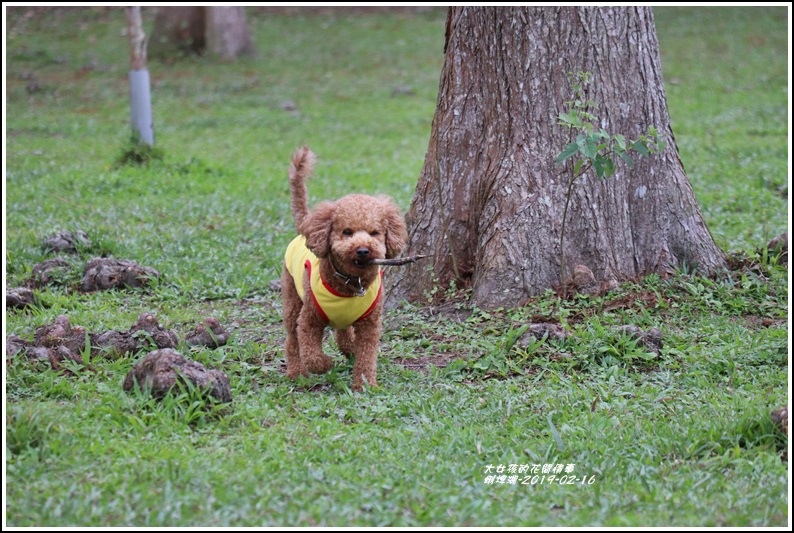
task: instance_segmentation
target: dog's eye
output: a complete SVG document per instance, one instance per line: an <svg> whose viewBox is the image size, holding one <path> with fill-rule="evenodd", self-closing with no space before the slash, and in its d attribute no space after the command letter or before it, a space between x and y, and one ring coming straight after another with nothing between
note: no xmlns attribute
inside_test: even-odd
<svg viewBox="0 0 794 533"><path fill-rule="evenodd" d="M342 232L344 235L349 236L353 235L353 231L351 229L347 228L342 231Z"/></svg>
<svg viewBox="0 0 794 533"><path fill-rule="evenodd" d="M376 237L380 235L381 234L377 231L374 231L370 232L370 234L372 237Z"/></svg>

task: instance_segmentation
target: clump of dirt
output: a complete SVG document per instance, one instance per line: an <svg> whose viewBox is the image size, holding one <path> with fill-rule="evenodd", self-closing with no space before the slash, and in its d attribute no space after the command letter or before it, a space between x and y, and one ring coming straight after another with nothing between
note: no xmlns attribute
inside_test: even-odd
<svg viewBox="0 0 794 533"><path fill-rule="evenodd" d="M34 306L35 300L33 293L29 288L23 287L19 287L17 288L10 288L6 290L6 308L24 308L30 306Z"/></svg>
<svg viewBox="0 0 794 533"><path fill-rule="evenodd" d="M160 278L162 274L153 268L140 265L134 261L101 257L96 257L88 261L84 266L82 278L77 289L87 292L117 288L139 288L147 285L154 279ZM80 275L74 272L72 264L61 257L56 257L33 265L31 277L25 281L25 289L39 288L52 284L70 285L74 288ZM80 229L74 232L61 231L43 240L43 246L47 252L80 254L87 251L92 245L88 235ZM26 292L22 289L12 289L16 292L7 292L7 307L24 307L32 304L32 294Z"/></svg>
<svg viewBox="0 0 794 533"><path fill-rule="evenodd" d="M39 288L50 284L57 283L66 278L73 267L68 262L61 258L53 258L34 265L31 276L26 282L27 287Z"/></svg>
<svg viewBox="0 0 794 533"><path fill-rule="evenodd" d="M779 430L788 438L788 406L783 406L773 410L771 413L771 418ZM781 458L784 462L788 460L788 452L787 448L784 448L781 453Z"/></svg>
<svg viewBox="0 0 794 533"><path fill-rule="evenodd" d="M161 274L153 268L140 265L133 261L99 257L90 260L84 265L83 275L78 288L84 292L90 292L115 288L138 288L146 286L154 279L160 278ZM63 284L74 285L75 279L69 280L70 276L76 278L80 275L73 271L72 265L62 258L58 257L44 261L33 266L31 277L25 281L25 288L7 290L7 307L24 307L32 304L33 299L29 288L39 288L52 284Z"/></svg>
<svg viewBox="0 0 794 533"><path fill-rule="evenodd" d="M81 326L72 326L68 317L60 314L53 323L38 328L35 332L33 344L27 348L27 354L29 358L37 360L48 360L54 370L61 370L61 363L65 360L70 360L79 364L83 364L83 353L86 347L86 340L90 337L85 328Z"/></svg>
<svg viewBox="0 0 794 533"><path fill-rule="evenodd" d="M137 382L143 390L149 391L155 398L161 398L168 394L177 384L189 382L203 390L223 403L228 403L232 401L230 382L226 374L218 370L209 370L201 364L187 359L174 350L166 348L154 351L148 354L129 371L123 382L122 388L126 391L132 390Z"/></svg>
<svg viewBox="0 0 794 533"><path fill-rule="evenodd" d="M79 253L80 250L90 247L91 242L87 234L80 230L74 232L66 231L59 232L45 239L43 245L46 250L50 252L59 253L63 252L70 253Z"/></svg>
<svg viewBox="0 0 794 533"><path fill-rule="evenodd" d="M546 322L529 324L527 329L518 340L518 345L522 348L528 348L532 336L536 339L541 339L545 335L547 335L547 339L554 340L564 340L569 336L569 332L567 331L560 325L548 322Z"/></svg>
<svg viewBox="0 0 794 533"><path fill-rule="evenodd" d="M754 252L750 254L743 252L733 252L727 255L728 268L732 271L737 272L749 271L766 276L766 268L762 260L765 256L770 259L777 257L776 264L788 267L788 232L784 232L769 241L766 245L765 249L761 247L756 248Z"/></svg>
<svg viewBox="0 0 794 533"><path fill-rule="evenodd" d="M624 325L620 326L615 326L614 329L616 332L624 334L638 341L638 344L659 356L663 344L662 333L658 328L653 327L645 331L638 327L633 325Z"/></svg>
<svg viewBox="0 0 794 533"><path fill-rule="evenodd" d="M149 313L141 313L137 320L132 326L129 331L130 335L134 336L143 332L147 333L157 347L158 348L174 348L179 343L176 334L171 331L165 329L160 326L155 316Z"/></svg>
<svg viewBox="0 0 794 533"><path fill-rule="evenodd" d="M155 316L150 313L141 313L135 323L126 331L111 330L101 333L87 332L84 327L71 325L68 317L64 315L57 317L53 323L39 328L35 331L33 343L29 342L15 335L9 335L6 339L6 361L21 353L34 360L49 360L55 370L60 368L60 360L70 359L81 363L88 341L92 357L100 356L110 358L128 356L144 350L172 349L177 347L179 341L176 333L160 326ZM192 346L201 345L214 349L225 344L230 336L215 317L208 317L186 336L185 342Z"/></svg>
<svg viewBox="0 0 794 533"><path fill-rule="evenodd" d="M225 345L228 340L230 335L221 325L218 319L214 317L206 317L201 324L197 325L195 329L187 334L185 340L186 344L193 346L201 345L211 348L216 348Z"/></svg>
<svg viewBox="0 0 794 533"><path fill-rule="evenodd" d="M142 266L133 261L108 258L94 258L85 265L84 274L79 288L86 292L90 292L121 287L137 288L145 286L153 279L160 278L160 272L150 267Z"/></svg>
<svg viewBox="0 0 794 533"><path fill-rule="evenodd" d="M108 357L128 355L146 349L177 348L178 341L175 333L160 326L155 316L149 313L142 313L128 331L122 332L112 330L93 336L92 341L92 348L96 348L97 352Z"/></svg>
<svg viewBox="0 0 794 533"><path fill-rule="evenodd" d="M19 352L26 353L31 346L31 343L15 335L11 334L6 337L6 363L10 362Z"/></svg>
<svg viewBox="0 0 794 533"><path fill-rule="evenodd" d="M127 332L108 331L100 334L88 332L83 326L72 326L68 317L64 315L58 316L53 323L38 328L34 333L34 339L32 343L24 340L15 335L8 335L6 354L7 361L18 354L23 353L31 360L49 360L54 370L59 370L61 361L68 359L82 364L87 344L91 347L91 355L110 357L128 355L147 349L168 348L175 348L178 343L176 334L161 327L151 313L142 313Z"/></svg>
<svg viewBox="0 0 794 533"><path fill-rule="evenodd" d="M76 326L72 327L69 318L64 315L59 315L52 324L45 325L37 329L34 333L34 345L50 348L55 348L59 346L65 346L71 350L77 352L84 350L86 342L86 329L81 326Z"/></svg>
<svg viewBox="0 0 794 533"><path fill-rule="evenodd" d="M121 332L113 330L109 330L96 336L92 344L92 348L96 348L99 354L109 358L114 358L137 352L140 346L139 340L131 335L127 332Z"/></svg>
<svg viewBox="0 0 794 533"><path fill-rule="evenodd" d="M786 436L788 436L788 410L787 406L783 406L772 411L771 415L772 419Z"/></svg>
<svg viewBox="0 0 794 533"><path fill-rule="evenodd" d="M777 261L779 265L788 265L788 232L785 232L780 235L772 239L767 245L768 252L779 254Z"/></svg>

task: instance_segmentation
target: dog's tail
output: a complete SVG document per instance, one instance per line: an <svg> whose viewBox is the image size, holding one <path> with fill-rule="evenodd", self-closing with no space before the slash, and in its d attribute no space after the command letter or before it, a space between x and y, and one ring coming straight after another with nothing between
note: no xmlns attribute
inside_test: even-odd
<svg viewBox="0 0 794 533"><path fill-rule="evenodd" d="M306 182L312 174L316 160L315 154L307 147L303 146L295 151L292 156L289 171L289 179L291 195L291 209L297 229L301 226L309 211L308 206L308 195Z"/></svg>

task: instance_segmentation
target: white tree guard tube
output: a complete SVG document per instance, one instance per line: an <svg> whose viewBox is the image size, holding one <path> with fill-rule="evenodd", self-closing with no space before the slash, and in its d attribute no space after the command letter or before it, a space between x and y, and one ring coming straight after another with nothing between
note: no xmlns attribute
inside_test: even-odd
<svg viewBox="0 0 794 533"><path fill-rule="evenodd" d="M133 135L137 135L139 142L153 146L154 144L154 130L151 104L150 81L148 70L131 70L129 74L131 109L131 122L133 130Z"/></svg>

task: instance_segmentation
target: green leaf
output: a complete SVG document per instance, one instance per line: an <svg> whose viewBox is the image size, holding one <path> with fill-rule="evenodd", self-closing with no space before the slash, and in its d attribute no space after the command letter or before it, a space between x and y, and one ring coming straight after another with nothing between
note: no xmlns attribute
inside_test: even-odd
<svg viewBox="0 0 794 533"><path fill-rule="evenodd" d="M582 142L578 143L579 150L583 155L589 159L595 158L597 151L597 144L595 140L592 135L584 138Z"/></svg>
<svg viewBox="0 0 794 533"><path fill-rule="evenodd" d="M569 127L578 127L581 125L581 121L577 115L573 113L560 113L559 118L559 124L568 126Z"/></svg>
<svg viewBox="0 0 794 533"><path fill-rule="evenodd" d="M554 439L556 446L559 451L565 451L565 446L562 440L561 436L559 432L552 421L551 414L548 414L548 421L553 439Z"/></svg>
<svg viewBox="0 0 794 533"><path fill-rule="evenodd" d="M616 166L614 162L611 158L605 158L605 162L604 166L605 174L607 178L612 176L615 172L616 168Z"/></svg>
<svg viewBox="0 0 794 533"><path fill-rule="evenodd" d="M478 361L472 365L472 368L479 370L487 371L490 367L490 363L488 362Z"/></svg>
<svg viewBox="0 0 794 533"><path fill-rule="evenodd" d="M578 135L575 141L578 150L583 153L586 145L587 135L586 133L581 133L583 134Z"/></svg>
<svg viewBox="0 0 794 533"><path fill-rule="evenodd" d="M629 168L633 168L634 164L633 160L629 155L624 152L620 151L622 152L618 152L618 154L623 160L626 163Z"/></svg>
<svg viewBox="0 0 794 533"><path fill-rule="evenodd" d="M578 152L578 146L576 142L572 142L566 146L562 152L558 155L554 165L558 165L572 156Z"/></svg>
<svg viewBox="0 0 794 533"><path fill-rule="evenodd" d="M597 177L599 178L603 178L604 176L605 170L602 161L598 158L596 158L593 162L593 166L596 172Z"/></svg>
<svg viewBox="0 0 794 533"><path fill-rule="evenodd" d="M597 175L599 178L603 178L608 177L608 161L606 157L601 154L597 154L594 160L594 166L596 169Z"/></svg>
<svg viewBox="0 0 794 533"><path fill-rule="evenodd" d="M617 146L621 151L625 151L626 149L626 142L625 137L621 134L615 134L614 138L617 144Z"/></svg>
<svg viewBox="0 0 794 533"><path fill-rule="evenodd" d="M650 152L647 147L645 143L641 141L635 141L632 146L637 152L644 156L650 156Z"/></svg>
<svg viewBox="0 0 794 533"><path fill-rule="evenodd" d="M609 157L607 157L601 154L597 154L594 161L594 166L596 170L597 176L600 178L607 178L614 174L616 167L614 161Z"/></svg>

